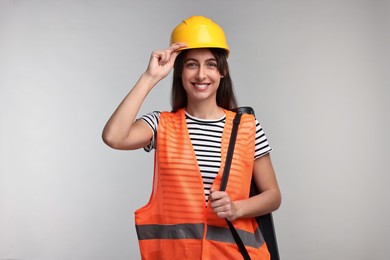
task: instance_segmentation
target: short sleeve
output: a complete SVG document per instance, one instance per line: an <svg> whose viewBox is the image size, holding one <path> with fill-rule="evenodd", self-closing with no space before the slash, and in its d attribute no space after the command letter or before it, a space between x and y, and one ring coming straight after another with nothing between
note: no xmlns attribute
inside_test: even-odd
<svg viewBox="0 0 390 260"><path fill-rule="evenodd" d="M255 158L253 159L257 159L267 154L272 151L272 149L269 144L268 141L268 140L264 131L258 120L256 118L256 127L255 146Z"/></svg>
<svg viewBox="0 0 390 260"><path fill-rule="evenodd" d="M151 129L153 131L153 135L151 140L149 144L146 146L144 148L145 151L149 152L156 148L156 140L158 125L160 117L161 112L159 111L153 111L153 112L146 114L140 117L139 119L144 121L144 122L148 124L148 125Z"/></svg>

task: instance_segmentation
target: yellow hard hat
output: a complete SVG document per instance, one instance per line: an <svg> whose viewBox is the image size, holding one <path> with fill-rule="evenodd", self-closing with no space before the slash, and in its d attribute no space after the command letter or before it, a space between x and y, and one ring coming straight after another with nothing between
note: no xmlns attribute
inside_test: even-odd
<svg viewBox="0 0 390 260"><path fill-rule="evenodd" d="M221 48L225 50L228 56L230 50L227 44L224 32L222 28L217 24L210 19L206 17L202 16L190 16L172 30L170 42L171 44L179 42L187 43L187 47L182 49L207 48Z"/></svg>

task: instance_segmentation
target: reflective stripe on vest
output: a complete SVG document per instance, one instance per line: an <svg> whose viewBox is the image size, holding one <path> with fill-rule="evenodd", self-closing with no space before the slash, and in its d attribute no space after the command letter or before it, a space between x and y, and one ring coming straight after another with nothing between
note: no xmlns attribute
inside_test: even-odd
<svg viewBox="0 0 390 260"><path fill-rule="evenodd" d="M211 240L228 243L236 244L236 243L229 228L226 228L214 226L208 226L207 235L206 234L206 239ZM245 246L249 246L255 248L260 248L264 243L264 239L259 228L257 228L254 233L249 232L244 230L236 229L239 235Z"/></svg>
<svg viewBox="0 0 390 260"><path fill-rule="evenodd" d="M156 239L202 239L203 237L204 224L188 224L166 225L159 225L154 224L150 225L140 225L136 226L137 234L139 240ZM236 244L230 230L227 228L207 225L207 230L206 239L215 241ZM236 229L241 238L245 246L249 246L255 248L259 248L264 244L264 240L259 228L257 228L254 234L247 231Z"/></svg>
<svg viewBox="0 0 390 260"><path fill-rule="evenodd" d="M186 224L166 225L162 225L153 224L149 225L136 225L136 229L139 240L156 239L202 239L203 235L204 228L204 224Z"/></svg>

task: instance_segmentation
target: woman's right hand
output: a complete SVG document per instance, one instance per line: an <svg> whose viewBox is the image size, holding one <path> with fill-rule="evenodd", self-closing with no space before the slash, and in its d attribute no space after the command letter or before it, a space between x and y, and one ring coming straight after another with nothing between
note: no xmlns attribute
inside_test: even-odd
<svg viewBox="0 0 390 260"><path fill-rule="evenodd" d="M180 49L187 46L185 43L173 43L169 48L162 50L157 50L152 53L150 59L147 70L146 69L145 75L157 81L161 80L167 76L173 67L176 58L180 52Z"/></svg>
<svg viewBox="0 0 390 260"><path fill-rule="evenodd" d="M140 148L146 146L150 141L153 135L153 133L148 125L141 120L135 120L142 103L151 89L162 79L167 76L173 67L176 58L180 52L180 49L187 46L185 43L174 43L168 49L154 51L151 56L147 70L143 74L129 93L123 100L105 125L102 135L104 142L109 146L115 149L120 149L131 150Z"/></svg>

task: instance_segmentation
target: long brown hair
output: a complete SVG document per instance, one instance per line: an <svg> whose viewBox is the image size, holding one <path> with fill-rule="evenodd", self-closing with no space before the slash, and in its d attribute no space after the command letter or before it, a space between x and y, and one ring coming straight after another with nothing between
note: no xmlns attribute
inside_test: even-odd
<svg viewBox="0 0 390 260"><path fill-rule="evenodd" d="M217 62L217 66L220 74L224 76L221 79L220 84L217 91L216 99L217 105L227 110L231 110L237 107L237 103L233 88L233 84L230 76L226 52L225 50L217 48L210 48L209 50L211 51ZM178 56L175 61L174 67L172 87L171 94L171 98L172 112L176 112L178 110L187 106L187 95L182 83L182 75L184 63L184 58L188 50L183 50Z"/></svg>

